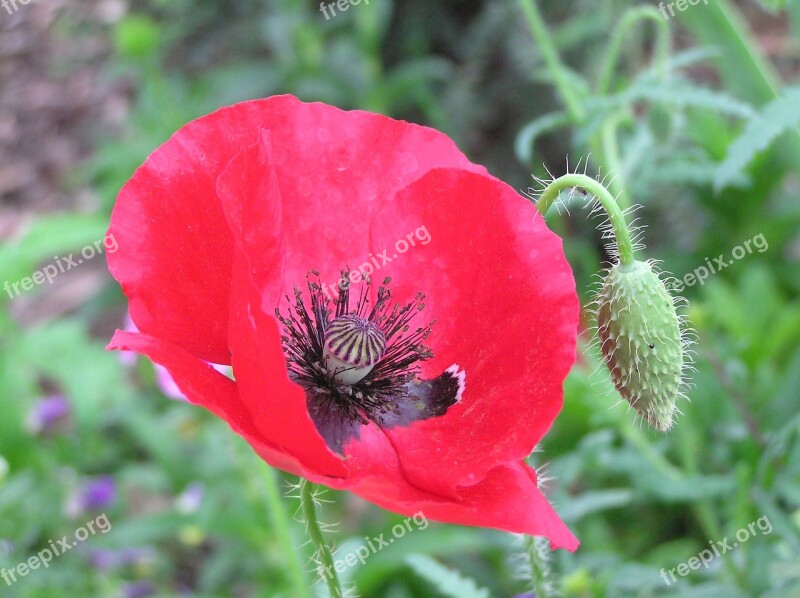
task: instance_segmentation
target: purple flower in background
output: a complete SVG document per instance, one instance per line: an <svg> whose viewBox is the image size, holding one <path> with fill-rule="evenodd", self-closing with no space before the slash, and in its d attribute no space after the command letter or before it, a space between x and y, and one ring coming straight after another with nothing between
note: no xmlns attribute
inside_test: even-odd
<svg viewBox="0 0 800 598"><path fill-rule="evenodd" d="M36 435L50 433L62 427L69 419L71 408L69 401L63 395L53 395L41 399L37 401L29 413L26 422L26 427L29 432Z"/></svg>
<svg viewBox="0 0 800 598"><path fill-rule="evenodd" d="M116 484L114 480L111 476L102 476L87 483L83 490L83 500L87 510L97 510L102 509L112 504L116 499Z"/></svg>
<svg viewBox="0 0 800 598"><path fill-rule="evenodd" d="M156 587L152 582L145 580L129 583L123 586L122 596L125 598L144 598L156 594Z"/></svg>
<svg viewBox="0 0 800 598"><path fill-rule="evenodd" d="M116 551L108 549L93 550L89 555L89 562L91 567L96 570L107 571L116 568L118 565L119 559Z"/></svg>
<svg viewBox="0 0 800 598"><path fill-rule="evenodd" d="M152 548L146 547L132 547L119 550L107 549L100 549L92 551L89 556L90 565L96 570L106 571L123 567L144 565L155 561L156 553Z"/></svg>
<svg viewBox="0 0 800 598"><path fill-rule="evenodd" d="M67 507L67 513L73 517L86 512L97 511L101 511L114 503L117 497L116 481L110 476L101 476L92 479L85 483L72 498Z"/></svg>
<svg viewBox="0 0 800 598"><path fill-rule="evenodd" d="M185 401L187 400L184 394L182 393L167 369L160 365L154 364L157 385L163 394L169 398Z"/></svg>
<svg viewBox="0 0 800 598"><path fill-rule="evenodd" d="M137 354L132 351L119 351L119 359L122 364L127 367L131 367L137 362ZM139 330L138 329L133 322L128 312L126 312L124 323L124 330L135 332Z"/></svg>
<svg viewBox="0 0 800 598"><path fill-rule="evenodd" d="M202 503L204 495L204 488L202 484L198 482L193 482L187 486L185 490L176 498L175 505L177 511L183 514L191 514L196 512Z"/></svg>

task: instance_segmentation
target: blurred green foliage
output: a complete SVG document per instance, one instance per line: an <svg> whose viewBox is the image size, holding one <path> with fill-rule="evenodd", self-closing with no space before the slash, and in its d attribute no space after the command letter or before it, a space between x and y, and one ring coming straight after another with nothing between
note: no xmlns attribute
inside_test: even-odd
<svg viewBox="0 0 800 598"><path fill-rule="evenodd" d="M588 160L587 172L618 175L611 189L639 205L650 255L679 278L757 235L769 240L769 250L749 254L703 283L687 287L688 314L699 336L692 390L674 431L665 437L641 428L621 404L588 345L565 386L565 410L531 462L546 466L548 494L583 544L576 554L554 553L555 584L564 597L800 597L800 142L797 88L775 71L738 4L717 0L663 20L657 9L621 0L540 3L540 31L520 1L443 2L374 0L327 21L312 1L141 0L105 33L113 46L107 77L131 82L132 108L120 134L96 130L96 150L82 172L101 200L97 214L38 215L24 233L0 246L0 280L15 282L55 256L78 250L102 237L117 190L149 153L187 121L227 103L279 93L385 113L447 131L470 157L523 191L547 167L555 176ZM87 482L101 475L113 475L117 495L102 507L113 525L112 533L97 535L9 588L0 580L2 596L175 596L292 596L290 573L268 507L271 478L265 465L221 423L204 411L162 397L151 365L140 359L131 367L102 349L110 330L123 324L124 300L108 276L101 289L78 307L56 317L21 318L15 307L48 293L43 287L21 298L0 297L0 567L11 568L99 513L75 504ZM431 524L344 573L364 596L513 596L531 588L516 572L523 545L501 532ZM607 258L601 241L578 207L571 217L550 220L562 235L584 299L588 301L591 278ZM346 545L387 531L401 518L332 491L322 517L341 524L336 543ZM668 587L660 575L763 516L773 527ZM48 433L31 430L30 418L40 397L65 395L73 413ZM800 9L783 2L762 3L791 24L797 50ZM98 565L98 551L119 556L114 566ZM130 548L142 548L144 557L119 557ZM302 544L302 525L290 529L297 546ZM774 24L750 4L746 13Z"/></svg>

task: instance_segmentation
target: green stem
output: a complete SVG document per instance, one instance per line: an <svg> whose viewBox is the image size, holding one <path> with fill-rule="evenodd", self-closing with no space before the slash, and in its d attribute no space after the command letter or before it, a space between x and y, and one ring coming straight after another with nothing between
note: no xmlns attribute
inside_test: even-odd
<svg viewBox="0 0 800 598"><path fill-rule="evenodd" d="M268 465L264 485L266 499L273 525L275 535L283 549L284 555L287 561L288 573L293 590L292 595L301 598L311 598L301 560L292 538L288 515L281 494L276 471Z"/></svg>
<svg viewBox="0 0 800 598"><path fill-rule="evenodd" d="M519 0L519 4L524 14L550 74L563 101L571 117L574 122L582 122L586 114L585 109L569 79L566 74L566 69L561 61L554 43L548 32L544 21L535 0Z"/></svg>
<svg viewBox="0 0 800 598"><path fill-rule="evenodd" d="M641 21L650 20L655 24L656 37L654 53L654 62L659 79L666 78L666 64L668 57L670 42L670 34L668 24L656 8L649 6L639 6L627 10L612 35L598 82L597 91L598 95L605 95L610 89L624 40L633 27ZM617 133L621 115L617 114L608 117L601 130L600 151L596 152L599 160L615 175L609 185L623 210L631 204L623 174L617 139Z"/></svg>
<svg viewBox="0 0 800 598"><path fill-rule="evenodd" d="M621 116L618 114L613 114L607 118L601 130L602 155L604 159L609 173L613 173L613 177L608 184L617 200L618 205L624 210L631 205L630 197L628 193L619 150L619 146L617 136L618 127Z"/></svg>
<svg viewBox="0 0 800 598"><path fill-rule="evenodd" d="M623 212L610 192L599 182L583 174L574 173L564 175L554 180L546 187L537 203L539 212L545 215L559 195L564 189L580 188L592 194L607 213L614 235L618 250L620 262L624 267L634 263L634 251L629 232Z"/></svg>
<svg viewBox="0 0 800 598"><path fill-rule="evenodd" d="M537 546L537 537L525 535L524 538L525 547L530 566L531 588L536 598L551 598L554 596L553 589L548 582L549 570L546 553Z"/></svg>
<svg viewBox="0 0 800 598"><path fill-rule="evenodd" d="M670 462L660 453L655 449L640 428L636 427L625 415L624 410L619 410L621 414L617 422L617 429L621 436L632 445L641 456L657 471L673 483L679 484L684 482L684 477L682 471Z"/></svg>
<svg viewBox="0 0 800 598"><path fill-rule="evenodd" d="M681 426L677 432L679 454L685 476L696 476L699 472L697 455L698 443L696 436L695 429L691 424L687 426ZM708 539L723 538L723 533L718 521L717 511L708 499L700 499L692 504L692 511ZM746 586L746 577L733 560L724 558L724 565L729 576L743 590Z"/></svg>
<svg viewBox="0 0 800 598"><path fill-rule="evenodd" d="M760 106L780 96L781 79L775 68L760 49L758 41L748 28L746 19L736 5L729 0L715 0L706 6L696 15L681 17L681 22L695 37L703 45L710 45L724 50L715 61L722 76L724 87L738 97Z"/></svg>
<svg viewBox="0 0 800 598"><path fill-rule="evenodd" d="M301 509L305 520L309 537L318 555L324 578L328 586L331 598L342 598L343 594L334 564L332 551L325 541L317 517L315 500L313 494L313 485L305 479L301 479L300 488Z"/></svg>
<svg viewBox="0 0 800 598"><path fill-rule="evenodd" d="M654 52L654 59L659 77L663 78L666 73L666 61L668 56L670 40L669 29L667 22L655 7L649 6L639 6L627 10L612 35L598 82L598 95L604 95L609 89L613 80L614 71L618 61L624 39L633 26L640 21L650 20L655 24L656 32L656 44Z"/></svg>

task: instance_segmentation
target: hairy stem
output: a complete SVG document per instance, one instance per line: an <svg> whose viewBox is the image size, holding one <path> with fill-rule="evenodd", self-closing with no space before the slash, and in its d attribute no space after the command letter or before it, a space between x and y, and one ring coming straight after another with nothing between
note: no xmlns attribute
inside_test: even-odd
<svg viewBox="0 0 800 598"><path fill-rule="evenodd" d="M530 575L531 589L537 598L551 598L555 595L552 587L549 581L549 569L546 553L538 546L536 537L526 535L524 538L526 553L530 567Z"/></svg>
<svg viewBox="0 0 800 598"><path fill-rule="evenodd" d="M306 524L309 537L317 553L323 573L322 576L327 584L331 598L342 598L343 594L334 564L332 552L324 538L317 517L315 500L313 494L313 485L305 479L300 480L300 492L301 508Z"/></svg>
<svg viewBox="0 0 800 598"><path fill-rule="evenodd" d="M575 173L561 176L550 183L542 193L537 203L538 210L544 216L562 191L566 189L578 188L592 194L605 211L608 216L618 249L620 263L624 266L628 266L634 263L634 251L630 235L623 212L610 192L598 181L582 174Z"/></svg>

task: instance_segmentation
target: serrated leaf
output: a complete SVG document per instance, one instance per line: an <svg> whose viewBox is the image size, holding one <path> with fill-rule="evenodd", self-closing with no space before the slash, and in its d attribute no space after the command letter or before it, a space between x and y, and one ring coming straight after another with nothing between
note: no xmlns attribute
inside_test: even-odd
<svg viewBox="0 0 800 598"><path fill-rule="evenodd" d="M464 577L458 572L442 565L430 557L420 554L406 556L405 561L416 574L433 584L442 595L454 598L490 598L488 589L480 588L474 580Z"/></svg>
<svg viewBox="0 0 800 598"><path fill-rule="evenodd" d="M728 94L710 89L697 86L688 82L673 83L664 83L648 79L644 79L623 92L600 100L599 105L606 104L610 106L629 105L638 101L645 101L662 103L675 106L707 109L718 113L745 118L752 118L756 113L747 103L743 102Z"/></svg>
<svg viewBox="0 0 800 598"><path fill-rule="evenodd" d="M741 135L729 146L727 155L723 162L717 167L715 178L714 187L717 192L728 186L755 157L759 153L766 149L777 137L788 130L800 125L800 88L791 88L786 90L783 96L765 106L762 111L750 120L746 125Z"/></svg>

